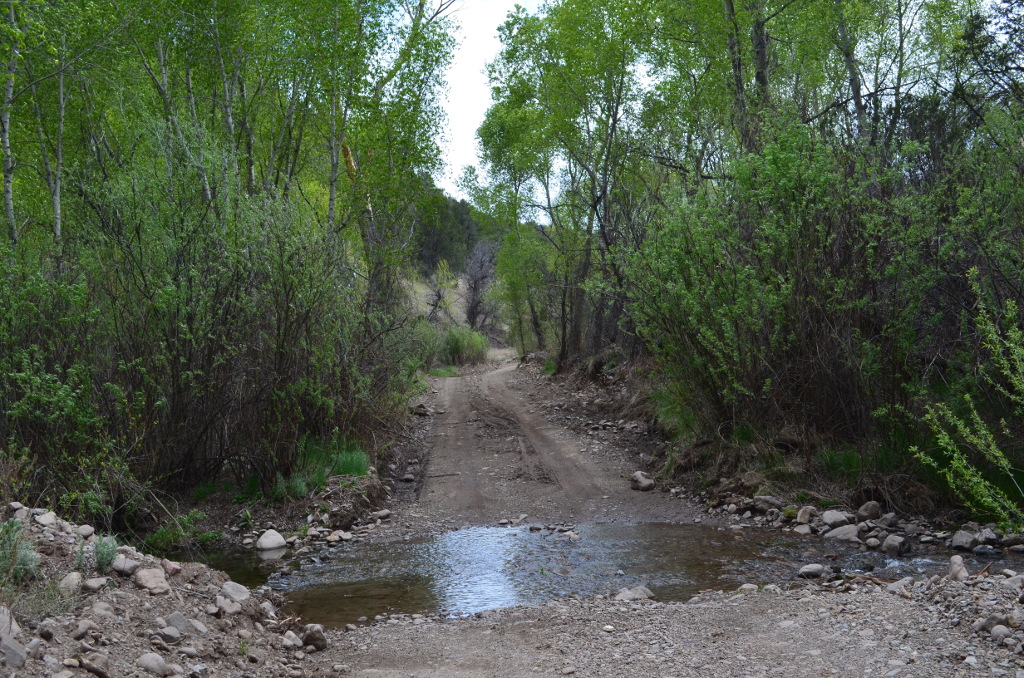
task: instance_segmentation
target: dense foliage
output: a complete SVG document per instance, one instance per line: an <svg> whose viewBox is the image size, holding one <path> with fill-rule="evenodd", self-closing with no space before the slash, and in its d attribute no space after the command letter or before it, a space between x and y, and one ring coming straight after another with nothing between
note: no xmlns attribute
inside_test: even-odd
<svg viewBox="0 0 1024 678"><path fill-rule="evenodd" d="M5 460L4 496L33 489L70 508L111 520L129 515L146 487L182 487L220 476L258 479L266 488L300 464L300 441L315 438L326 444L366 434L398 408L423 355L399 283L416 262L412 250L438 198L426 176L437 166L438 95L451 49L449 1L349 0L259 3L5 2L0 43L7 66L1 114L5 240L0 247L0 442Z"/></svg>
<svg viewBox="0 0 1024 678"><path fill-rule="evenodd" d="M473 198L505 225L498 287L514 337L523 347L553 345L561 369L613 347L631 356L646 350L657 359L666 401L692 437L789 442L785 448L809 451L855 443L867 467L887 471L913 459L907 441L914 441L944 469L962 449L988 478L989 462L964 440L928 436L965 418L994 430L993 445L1006 447L1010 476L1019 465L1022 411L1006 371L1006 355L1018 356L1024 285L1024 69L1024 3L1002 0L989 7L971 1L843 0L835 2L551 0L535 15L518 9L502 27L503 51L490 68L494 102L479 132L489 176ZM993 320L977 322L983 304Z"/></svg>

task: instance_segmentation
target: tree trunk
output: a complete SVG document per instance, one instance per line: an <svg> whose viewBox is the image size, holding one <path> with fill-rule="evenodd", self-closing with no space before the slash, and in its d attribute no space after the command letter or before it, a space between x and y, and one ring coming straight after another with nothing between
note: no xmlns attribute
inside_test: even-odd
<svg viewBox="0 0 1024 678"><path fill-rule="evenodd" d="M0 113L0 148L3 154L3 189L5 218L8 224L8 233L11 243L16 245L18 240L18 228L15 219L13 195L13 179L14 165L10 141L10 116L13 103L14 79L17 69L20 47L18 37L20 32L18 28L14 0L8 0L8 22L12 37L10 52L7 68L7 75L4 90L3 107Z"/></svg>

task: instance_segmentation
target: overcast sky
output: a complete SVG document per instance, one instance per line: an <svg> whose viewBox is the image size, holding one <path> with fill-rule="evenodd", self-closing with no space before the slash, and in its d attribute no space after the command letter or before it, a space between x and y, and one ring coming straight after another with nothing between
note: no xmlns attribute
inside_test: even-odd
<svg viewBox="0 0 1024 678"><path fill-rule="evenodd" d="M441 146L446 165L440 176L435 177L437 184L455 197L466 197L455 187L465 165L478 165L476 131L482 122L490 101L490 91L485 70L486 63L492 60L501 48L496 30L516 4L520 4L530 12L535 12L542 0L472 0L460 0L454 18L461 25L454 60L447 77L449 88L445 109L447 113L447 128Z"/></svg>

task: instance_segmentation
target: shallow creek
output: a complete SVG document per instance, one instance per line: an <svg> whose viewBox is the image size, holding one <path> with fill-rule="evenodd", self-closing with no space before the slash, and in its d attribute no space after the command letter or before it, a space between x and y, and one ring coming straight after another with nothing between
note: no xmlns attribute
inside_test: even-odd
<svg viewBox="0 0 1024 678"><path fill-rule="evenodd" d="M737 530L695 525L663 524L590 524L577 527L578 542L554 530L531 531L530 527L474 527L416 539L387 543L349 543L291 563L287 574L275 573L266 581L290 600L288 614L297 614L307 621L335 627L385 613L465 615L496 608L535 604L558 597L615 593L619 588L646 585L660 601L685 600L701 590L734 588L743 583L765 584L793 579L802 564L816 562L849 573L865 573L886 579L946 573L950 552L918 545L912 554L899 559L820 539L751 529ZM253 555L210 559L209 564L229 572L235 580L253 586L267 578L255 564ZM990 567L1024 569L1024 558L1010 554ZM989 562L966 558L970 571L976 571Z"/></svg>

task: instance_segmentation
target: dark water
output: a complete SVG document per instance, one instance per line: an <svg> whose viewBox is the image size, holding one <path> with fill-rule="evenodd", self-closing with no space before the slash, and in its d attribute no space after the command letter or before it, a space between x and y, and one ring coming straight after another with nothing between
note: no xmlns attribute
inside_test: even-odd
<svg viewBox="0 0 1024 678"><path fill-rule="evenodd" d="M621 588L643 584L652 590L659 601L684 600L703 589L732 589L743 583L771 583L794 578L800 566L814 561L847 573L869 571L880 578L895 579L910 575L946 573L950 552L918 546L918 551L900 560L820 539L758 530L725 530L697 525L659 524L597 524L577 527L580 542L548 530L533 533L527 527L509 528L475 527L408 541L385 544L345 544L294 564L291 574L270 576L269 584L284 593L290 602L288 612L305 620L335 627L380 614L403 613L463 615L501 607L535 604L554 598L575 595L613 594ZM252 586L267 578L252 557L245 559L236 554L212 565L229 572L235 580ZM991 568L1024 568L1024 559L1011 555ZM967 560L970 571L977 571L988 561Z"/></svg>

